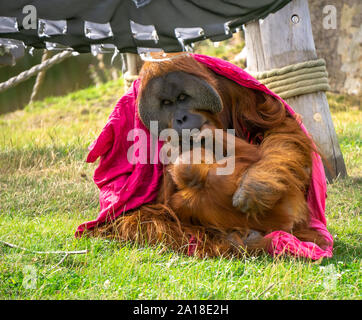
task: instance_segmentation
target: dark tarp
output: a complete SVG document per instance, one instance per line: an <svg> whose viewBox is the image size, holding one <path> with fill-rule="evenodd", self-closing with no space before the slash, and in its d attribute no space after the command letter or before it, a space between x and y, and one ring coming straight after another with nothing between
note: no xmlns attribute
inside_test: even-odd
<svg viewBox="0 0 362 320"><path fill-rule="evenodd" d="M163 48L166 52L181 51L184 45L207 38L217 42L228 38L242 25L255 19L264 18L270 13L279 10L291 0L170 0L22 0L0 0L0 38L8 38L21 40L27 45L40 48L56 46L54 43L73 48L79 52L90 52L90 45L94 45L109 44L101 47L105 50L117 47L120 52L139 52L144 48ZM34 7L37 14L36 28L26 29L29 25L29 19L23 20ZM34 6L29 9L28 5Z"/></svg>

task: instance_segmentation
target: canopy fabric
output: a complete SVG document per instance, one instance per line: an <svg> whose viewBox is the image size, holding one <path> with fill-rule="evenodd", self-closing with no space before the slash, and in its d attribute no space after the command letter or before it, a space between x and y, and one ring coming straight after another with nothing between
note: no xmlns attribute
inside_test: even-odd
<svg viewBox="0 0 362 320"><path fill-rule="evenodd" d="M167 52L174 52L183 50L185 45L204 39L210 39L214 41L220 41L231 37L233 33L244 24L252 20L264 18L270 13L276 12L292 0L132 0L20 0L16 1L0 0L0 38L7 38L21 40L27 45L38 48L57 49L72 48L79 52L88 52L96 50L107 52L116 48L121 52L141 53L146 48L160 48Z"/></svg>

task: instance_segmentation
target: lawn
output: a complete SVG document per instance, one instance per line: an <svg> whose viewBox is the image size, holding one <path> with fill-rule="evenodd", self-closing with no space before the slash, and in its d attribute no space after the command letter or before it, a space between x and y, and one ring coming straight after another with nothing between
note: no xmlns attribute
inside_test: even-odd
<svg viewBox="0 0 362 320"><path fill-rule="evenodd" d="M360 218L362 186L362 112L352 98L328 94L333 119L347 167L349 177L328 186L327 215L328 227L335 239L334 257L317 263L299 259L285 258L274 260L266 255L257 258L233 259L198 259L160 250L161 248L141 247L128 243L121 243L90 238L74 239L74 233L79 223L96 218L98 211L98 191L91 178L97 164L85 164L88 145L98 136L118 98L123 94L122 79L83 90L58 98L49 98L26 108L0 117L0 240L32 250L25 251L0 244L0 299L361 299L361 222ZM88 249L87 254L71 255L48 253L35 253L31 251L67 251Z"/></svg>

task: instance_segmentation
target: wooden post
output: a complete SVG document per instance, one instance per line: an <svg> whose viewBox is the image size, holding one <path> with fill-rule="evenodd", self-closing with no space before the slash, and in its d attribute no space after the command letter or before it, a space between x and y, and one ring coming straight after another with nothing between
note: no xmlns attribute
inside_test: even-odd
<svg viewBox="0 0 362 320"><path fill-rule="evenodd" d="M136 54L128 53L126 54L127 60L127 71L128 71L130 75L136 75L138 74L137 65L137 61L138 55Z"/></svg>
<svg viewBox="0 0 362 320"><path fill-rule="evenodd" d="M36 80L32 90L32 92L29 103L33 103L35 100L40 90L40 88L44 80L46 74L46 70L44 70L39 72L36 78ZM50 53L48 50L44 49L43 52L41 63L43 63L50 58Z"/></svg>
<svg viewBox="0 0 362 320"><path fill-rule="evenodd" d="M304 61L317 59L312 30L307 0L294 0L274 14L270 14L266 19L252 22L245 26L245 38L247 53L247 67L249 72L260 72L282 67ZM330 173L326 167L326 174L329 181L338 176L345 177L347 174L346 169L333 124L326 96L324 92L315 92L315 93L300 95L286 99L286 101L295 111L301 115L304 124L327 160L334 171Z"/></svg>
<svg viewBox="0 0 362 320"><path fill-rule="evenodd" d="M127 53L126 56L127 71L124 76L124 77L126 81L126 85L127 89L129 88L134 80L137 79L139 71L140 71L142 64L143 63L139 55L131 53Z"/></svg>

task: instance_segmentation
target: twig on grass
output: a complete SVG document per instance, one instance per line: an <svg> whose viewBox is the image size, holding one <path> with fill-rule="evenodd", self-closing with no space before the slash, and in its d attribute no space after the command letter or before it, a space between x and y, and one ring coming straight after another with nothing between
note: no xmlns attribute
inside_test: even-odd
<svg viewBox="0 0 362 320"><path fill-rule="evenodd" d="M270 284L263 292L262 292L255 298L258 299L262 296L273 287L274 287L275 283Z"/></svg>
<svg viewBox="0 0 362 320"><path fill-rule="evenodd" d="M21 250L33 253L40 254L65 254L65 256L62 260L61 263L66 257L67 256L73 254L84 254L88 253L88 249L76 251L35 251L25 248L21 247L17 245L0 240L0 243L4 245L12 248L21 249Z"/></svg>
<svg viewBox="0 0 362 320"><path fill-rule="evenodd" d="M53 266L48 270L50 271L56 268L61 265L64 260L70 255L66 253L58 263L54 266ZM49 277L50 273L49 275L46 277ZM59 268L58 270L60 270Z"/></svg>

